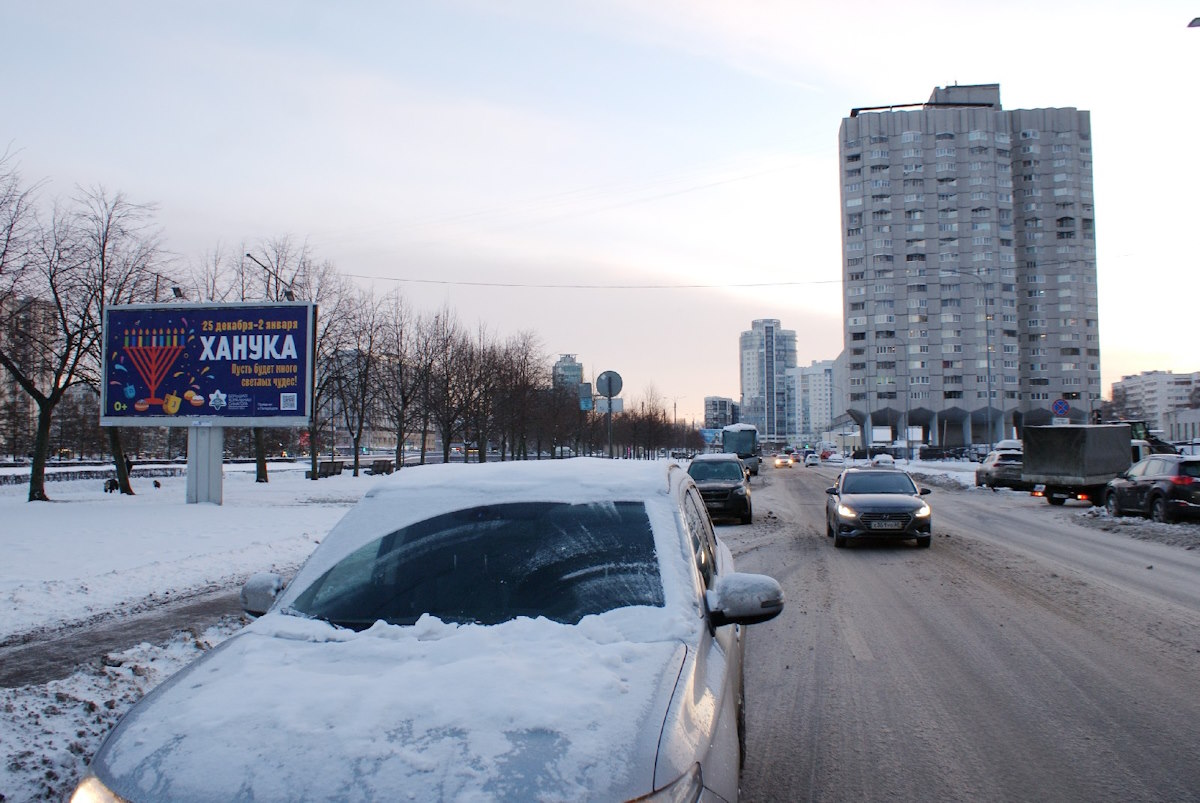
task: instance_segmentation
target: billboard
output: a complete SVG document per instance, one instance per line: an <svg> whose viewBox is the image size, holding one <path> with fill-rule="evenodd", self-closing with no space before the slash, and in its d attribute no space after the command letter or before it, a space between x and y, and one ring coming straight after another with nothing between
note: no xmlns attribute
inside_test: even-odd
<svg viewBox="0 0 1200 803"><path fill-rule="evenodd" d="M104 314L101 415L101 426L308 426L312 413L313 358L316 306L305 302L269 303L133 305L107 307Z"/></svg>

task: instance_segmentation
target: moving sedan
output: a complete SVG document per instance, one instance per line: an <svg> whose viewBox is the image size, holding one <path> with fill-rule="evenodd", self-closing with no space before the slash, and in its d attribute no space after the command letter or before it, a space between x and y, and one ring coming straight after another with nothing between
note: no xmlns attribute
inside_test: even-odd
<svg viewBox="0 0 1200 803"><path fill-rule="evenodd" d="M927 488L918 488L907 473L893 468L848 468L841 473L836 485L827 489L827 535L834 538L834 547L842 548L853 538L888 538L915 539L917 547L929 547L931 543L931 507L920 497L931 493Z"/></svg>
<svg viewBox="0 0 1200 803"><path fill-rule="evenodd" d="M676 465L578 458L570 460L441 465L407 469L378 483L324 539L288 587L275 575L255 576L242 593L247 611L267 613L153 691L126 714L98 751L73 801L496 800L736 800L742 744L743 626L770 619L783 609L782 589L771 577L736 573L730 551L717 537L693 481Z"/></svg>

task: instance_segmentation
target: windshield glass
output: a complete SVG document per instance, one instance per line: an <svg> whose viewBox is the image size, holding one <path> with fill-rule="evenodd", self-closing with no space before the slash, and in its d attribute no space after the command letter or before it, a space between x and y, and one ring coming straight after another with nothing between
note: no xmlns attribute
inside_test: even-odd
<svg viewBox="0 0 1200 803"><path fill-rule="evenodd" d="M731 460L722 460L718 461L693 461L688 468L688 472L696 481L711 480L728 480L739 481L744 479L744 472L739 462Z"/></svg>
<svg viewBox="0 0 1200 803"><path fill-rule="evenodd" d="M901 472L889 471L885 472L859 473L847 474L843 479L842 494L905 494L912 495L917 493L915 486L909 476Z"/></svg>
<svg viewBox="0 0 1200 803"><path fill-rule="evenodd" d="M412 624L426 612L447 622L493 624L523 616L542 617L573 625L585 616L627 606L664 606L665 601L650 523L643 503L618 502L601 504L517 503L478 507L450 513L405 527L363 546L330 569L294 600L293 611L361 631L380 619L391 624Z"/></svg>

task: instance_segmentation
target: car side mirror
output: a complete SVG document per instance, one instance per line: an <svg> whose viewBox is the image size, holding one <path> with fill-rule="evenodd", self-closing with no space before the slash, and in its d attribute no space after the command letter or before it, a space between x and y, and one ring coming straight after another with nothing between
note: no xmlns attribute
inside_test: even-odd
<svg viewBox="0 0 1200 803"><path fill-rule="evenodd" d="M717 577L714 587L705 592L705 604L710 625L713 629L729 624L750 625L770 620L782 611L784 604L784 594L781 586L775 579L766 575L737 572Z"/></svg>
<svg viewBox="0 0 1200 803"><path fill-rule="evenodd" d="M931 493L931 489L927 488L920 488L919 490L919 494L923 496L923 495L927 495Z"/></svg>
<svg viewBox="0 0 1200 803"><path fill-rule="evenodd" d="M836 486L826 488L825 493L829 495L837 495L837 490Z"/></svg>
<svg viewBox="0 0 1200 803"><path fill-rule="evenodd" d="M241 606L246 613L255 617L261 616L267 612L285 586L283 578L279 574L268 572L261 572L251 576L243 587L240 596Z"/></svg>

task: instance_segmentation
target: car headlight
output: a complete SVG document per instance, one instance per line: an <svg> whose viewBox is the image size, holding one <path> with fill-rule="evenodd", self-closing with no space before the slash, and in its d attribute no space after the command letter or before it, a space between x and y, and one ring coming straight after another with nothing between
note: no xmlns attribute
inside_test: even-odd
<svg viewBox="0 0 1200 803"><path fill-rule="evenodd" d="M695 762L684 774L666 786L650 794L636 798L628 803L690 803L697 800L703 790L703 783L700 764Z"/></svg>
<svg viewBox="0 0 1200 803"><path fill-rule="evenodd" d="M853 509L843 503L839 503L837 507L837 512L840 517L850 519L857 518L857 512Z"/></svg>
<svg viewBox="0 0 1200 803"><path fill-rule="evenodd" d="M123 798L118 796L110 790L93 774L88 773L76 788L70 799L70 803L126 803Z"/></svg>
<svg viewBox="0 0 1200 803"><path fill-rule="evenodd" d="M734 495L744 496L748 490L743 486L737 486L733 491Z"/></svg>
<svg viewBox="0 0 1200 803"><path fill-rule="evenodd" d="M931 514L931 507L927 504L922 504L922 507L915 511L915 517L920 518L928 518Z"/></svg>

